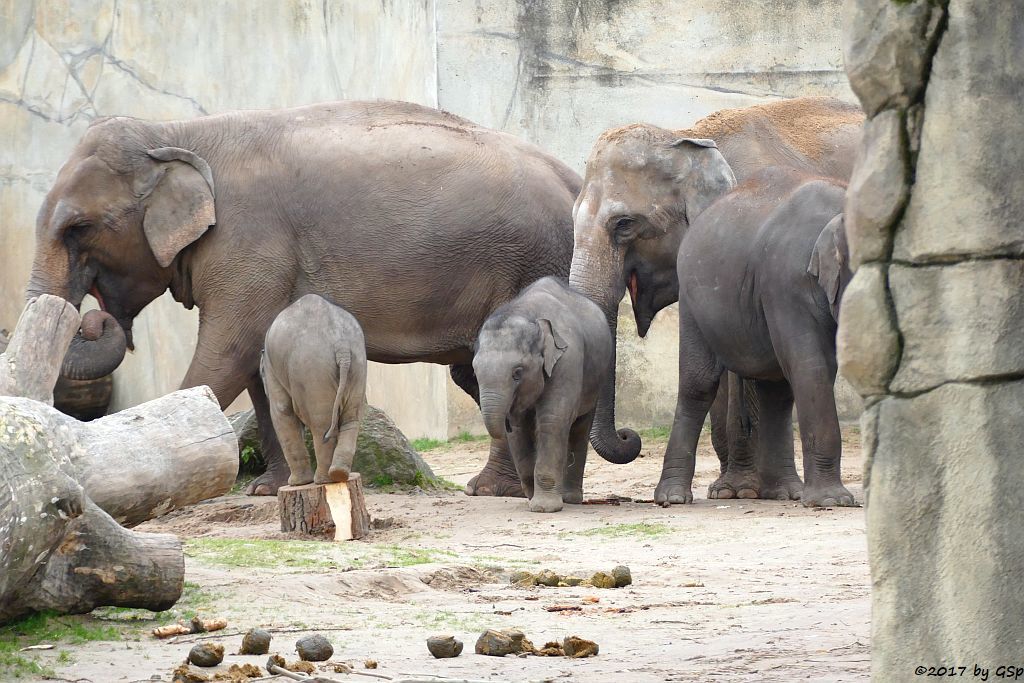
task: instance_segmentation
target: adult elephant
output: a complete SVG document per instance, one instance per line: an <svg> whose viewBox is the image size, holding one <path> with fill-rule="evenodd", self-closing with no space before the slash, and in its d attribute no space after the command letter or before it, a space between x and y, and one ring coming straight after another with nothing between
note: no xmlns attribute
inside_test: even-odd
<svg viewBox="0 0 1024 683"><path fill-rule="evenodd" d="M254 405L269 469L249 487L249 493L274 494L289 473L271 426L268 403L258 372L263 337L278 312L305 294L317 294L351 311L364 330L368 359L388 363L429 362L451 365L453 380L476 399L479 393L471 365L476 334L490 312L544 275L567 276L572 252L571 207L581 185L577 174L533 145L449 114L409 103L351 101L281 110L236 112L184 121L157 123L128 118L107 119L92 125L59 173L38 214L36 255L27 295L53 293L79 305L87 292L95 295L105 313L65 362L67 371L80 377L104 375L117 365L135 316L168 287L177 301L200 312L198 347L181 386L210 385L223 407L247 388ZM476 495L524 495L504 441L493 440L487 465L466 489Z"/></svg>
<svg viewBox="0 0 1024 683"><path fill-rule="evenodd" d="M787 168L812 175L847 180L852 172L864 117L858 108L833 98L810 97L716 112L687 129L674 131L641 124L610 129L598 139L587 162L583 188L573 208L575 241L569 283L602 306L614 337L620 300L628 289L639 334L644 337L658 311L678 301L677 254L689 222L723 192L769 167ZM709 497L799 498L802 486L791 459L757 464L752 458L754 448L743 445L756 437L739 425L756 421L757 403L752 390L738 392L735 378L730 392L724 379L711 414L724 415L728 406L730 433L728 450L720 437L715 444L723 463L722 475L709 489ZM590 441L600 455L639 452L640 440L632 434L616 433L614 411L615 392L614 377L611 372L599 399ZM654 498L661 504L690 502L689 486L684 491L676 472L665 469Z"/></svg>

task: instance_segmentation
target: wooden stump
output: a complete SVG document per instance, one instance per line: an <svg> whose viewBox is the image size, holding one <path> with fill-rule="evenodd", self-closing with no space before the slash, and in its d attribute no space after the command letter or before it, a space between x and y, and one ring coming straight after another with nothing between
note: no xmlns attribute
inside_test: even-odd
<svg viewBox="0 0 1024 683"><path fill-rule="evenodd" d="M370 518L366 506L360 474L352 473L347 483L315 484L281 487L278 492L279 511L282 531L309 534L330 533L333 528L335 541L356 540L365 537L369 532Z"/></svg>

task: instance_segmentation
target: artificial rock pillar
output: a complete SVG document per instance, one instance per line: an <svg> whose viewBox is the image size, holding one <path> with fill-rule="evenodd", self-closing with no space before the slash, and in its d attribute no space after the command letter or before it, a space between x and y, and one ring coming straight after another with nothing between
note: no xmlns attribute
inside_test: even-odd
<svg viewBox="0 0 1024 683"><path fill-rule="evenodd" d="M844 50L849 79L868 116L861 156L849 186L845 218L853 263L858 269L843 301L838 342L841 372L867 400L862 426L866 456L865 490L872 585L872 669L874 681L918 681L917 667L962 666L995 669L1002 664L1019 663L1024 649L1024 386L1024 3L983 0L846 0Z"/></svg>

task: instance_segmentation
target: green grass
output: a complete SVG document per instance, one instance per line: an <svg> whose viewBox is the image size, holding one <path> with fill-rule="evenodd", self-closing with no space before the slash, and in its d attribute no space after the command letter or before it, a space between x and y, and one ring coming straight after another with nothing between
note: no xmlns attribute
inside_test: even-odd
<svg viewBox="0 0 1024 683"><path fill-rule="evenodd" d="M94 641L120 640L122 636L119 630L112 626L94 623L90 615L72 616L58 616L52 613L37 613L17 622L0 628L0 680L18 679L28 676L51 677L55 675L51 668L36 661L31 654L23 654L18 651L22 648L33 645L62 643L73 644ZM68 652L61 651L56 660L63 665L73 660Z"/></svg>
<svg viewBox="0 0 1024 683"><path fill-rule="evenodd" d="M671 533L672 529L668 525L657 523L635 523L631 524L614 524L577 531L560 533L560 537L584 536L594 536L611 538L634 537L645 537L650 538L659 537Z"/></svg>
<svg viewBox="0 0 1024 683"><path fill-rule="evenodd" d="M652 440L666 440L669 438L671 431L671 427L653 427L651 428L639 430L639 433L643 441Z"/></svg>
<svg viewBox="0 0 1024 683"><path fill-rule="evenodd" d="M447 444L447 441L428 438L420 438L412 441L411 444L416 451L421 452L436 449Z"/></svg>
<svg viewBox="0 0 1024 683"><path fill-rule="evenodd" d="M490 438L488 435L476 435L464 430L457 435L446 441L442 440L427 438L422 438L416 439L411 442L413 447L420 452L434 450L459 444L463 444L484 441Z"/></svg>
<svg viewBox="0 0 1024 683"><path fill-rule="evenodd" d="M377 567L402 567L441 562L457 555L453 552L441 549L400 547L396 545L367 545L363 544L345 545L313 541L290 540L286 541L235 539L217 539L202 538L186 540L184 553L189 557L214 565L234 568L295 569L319 569L331 567L362 568Z"/></svg>

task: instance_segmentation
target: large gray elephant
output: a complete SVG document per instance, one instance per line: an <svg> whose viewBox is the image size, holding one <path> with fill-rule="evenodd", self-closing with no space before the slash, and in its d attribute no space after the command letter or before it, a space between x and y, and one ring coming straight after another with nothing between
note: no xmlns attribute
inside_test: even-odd
<svg viewBox="0 0 1024 683"><path fill-rule="evenodd" d="M258 368L264 335L278 312L305 294L318 294L352 312L364 330L368 360L390 363L425 362L448 364L456 384L478 399L471 363L477 332L490 312L544 275L567 276L572 252L571 209L581 181L569 168L531 144L446 113L409 103L349 101L282 110L236 112L184 121L158 123L119 117L94 123L62 168L38 215L36 253L27 295L54 293L78 305L90 291L129 337L134 317L168 287L177 301L200 312L199 342L182 386L209 385L224 407L247 388L253 401L269 469L248 488L251 493L272 494L288 479L288 469L273 431ZM524 495L504 441L495 439L485 468L466 489L476 495ZM103 375L117 365L119 346L105 336L80 346L67 363L80 374Z"/></svg>
<svg viewBox="0 0 1024 683"><path fill-rule="evenodd" d="M846 184L782 169L769 169L752 177L718 200L692 220L678 252L679 310L679 384L675 417L655 502L690 502L697 442L724 369L754 382L760 410L759 461L769 464L793 460L793 408L795 400L799 421L805 480L802 497L805 506L854 505L854 498L840 480L841 437L833 390L837 367L835 338L842 294L852 276L842 216Z"/></svg>
<svg viewBox="0 0 1024 683"><path fill-rule="evenodd" d="M676 255L690 221L730 187L734 179L741 183L763 169L776 166L820 176L848 179L856 156L864 116L858 108L833 98L811 97L716 112L688 129L674 131L642 124L610 129L597 140L587 162L583 188L573 208L575 240L569 283L602 306L614 338L619 304L626 290L630 294L638 332L644 337L658 311L678 301ZM714 441L723 463L722 476L711 486L709 497L799 498L802 485L792 464L778 463L770 472L758 472L752 454L755 447L738 446L755 437L736 424L757 413L756 398L750 391L727 391L723 381L711 417L729 415L730 437L727 450L721 436ZM599 400L590 442L601 455L640 451L640 439L615 429L615 374L610 373ZM684 496L666 496L662 502L684 502Z"/></svg>

